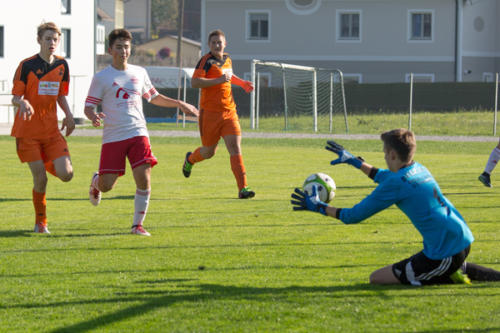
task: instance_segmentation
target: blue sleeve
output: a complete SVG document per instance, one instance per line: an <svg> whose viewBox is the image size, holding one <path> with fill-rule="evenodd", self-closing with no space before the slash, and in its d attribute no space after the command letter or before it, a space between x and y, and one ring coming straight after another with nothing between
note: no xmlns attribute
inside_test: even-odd
<svg viewBox="0 0 500 333"><path fill-rule="evenodd" d="M382 181L373 192L360 202L351 208L342 208L339 215L339 219L346 224L351 224L360 222L381 211L389 207L398 201L400 186L397 184L398 180L396 177L389 177L392 173L388 170L380 170L377 174L374 180L375 182Z"/></svg>
<svg viewBox="0 0 500 333"><path fill-rule="evenodd" d="M392 174L393 174L390 170L386 169L379 169L374 178L374 182L379 183L383 182L386 179Z"/></svg>

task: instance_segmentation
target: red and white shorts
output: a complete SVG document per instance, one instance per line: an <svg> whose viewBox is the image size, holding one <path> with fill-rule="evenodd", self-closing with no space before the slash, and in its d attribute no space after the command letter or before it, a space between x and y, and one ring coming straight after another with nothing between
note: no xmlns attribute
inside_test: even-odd
<svg viewBox="0 0 500 333"><path fill-rule="evenodd" d="M131 168L133 169L143 164L149 163L152 167L157 164L157 159L152 153L148 137L142 136L137 136L126 140L107 143L102 145L99 170L99 174L111 173L120 175L121 176L125 174L126 164L126 158L128 158Z"/></svg>

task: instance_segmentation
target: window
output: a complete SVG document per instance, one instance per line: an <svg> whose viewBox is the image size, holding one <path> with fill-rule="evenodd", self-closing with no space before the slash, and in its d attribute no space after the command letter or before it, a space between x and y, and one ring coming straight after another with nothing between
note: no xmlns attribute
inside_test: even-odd
<svg viewBox="0 0 500 333"><path fill-rule="evenodd" d="M105 44L106 40L105 31L105 26L101 24L97 24L96 27L96 54L100 55L104 55L105 53Z"/></svg>
<svg viewBox="0 0 500 333"><path fill-rule="evenodd" d="M61 13L64 14L71 14L71 0L61 0Z"/></svg>
<svg viewBox="0 0 500 333"><path fill-rule="evenodd" d="M9 84L8 80L0 80L0 93L3 94L9 94Z"/></svg>
<svg viewBox="0 0 500 333"><path fill-rule="evenodd" d="M71 30L69 29L63 29L65 28L61 29L62 34L60 43L61 55L66 58L71 58Z"/></svg>
<svg viewBox="0 0 500 333"><path fill-rule="evenodd" d="M350 41L360 41L361 23L361 11L339 11L337 14L337 40Z"/></svg>
<svg viewBox="0 0 500 333"><path fill-rule="evenodd" d="M0 58L3 58L4 56L4 27L2 26L0 26Z"/></svg>
<svg viewBox="0 0 500 333"><path fill-rule="evenodd" d="M423 83L427 82L427 83L436 81L435 80L435 75L432 73L414 73L413 76L413 82L416 83ZM409 73L408 72L405 76L405 82L408 83L410 82L410 78L411 74Z"/></svg>
<svg viewBox="0 0 500 333"><path fill-rule="evenodd" d="M269 41L270 31L269 32L270 11L261 11L257 12L253 11L254 12L247 12L247 40L262 41Z"/></svg>
<svg viewBox="0 0 500 333"><path fill-rule="evenodd" d="M433 23L432 21L433 17L432 12L414 11L410 11L410 40L432 40L432 33L433 33L432 29Z"/></svg>
<svg viewBox="0 0 500 333"><path fill-rule="evenodd" d="M483 82L495 82L495 80L494 73L490 72L483 72L482 78L483 76Z"/></svg>

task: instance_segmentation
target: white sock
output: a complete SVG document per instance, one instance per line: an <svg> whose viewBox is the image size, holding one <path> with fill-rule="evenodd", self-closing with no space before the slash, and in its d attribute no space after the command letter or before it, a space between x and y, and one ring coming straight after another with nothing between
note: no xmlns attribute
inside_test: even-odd
<svg viewBox="0 0 500 333"><path fill-rule="evenodd" d="M99 175L97 175L97 176L93 178L92 182L92 186L97 189L97 190L101 192L98 186Z"/></svg>
<svg viewBox="0 0 500 333"><path fill-rule="evenodd" d="M136 192L134 202L135 209L134 216L133 226L143 225L142 224L145 218L149 202L151 190L144 190L136 189Z"/></svg>
<svg viewBox="0 0 500 333"><path fill-rule="evenodd" d="M488 160L484 170L485 173L491 174L491 173L496 166L498 162L500 159L500 149L497 147L495 147L491 153Z"/></svg>

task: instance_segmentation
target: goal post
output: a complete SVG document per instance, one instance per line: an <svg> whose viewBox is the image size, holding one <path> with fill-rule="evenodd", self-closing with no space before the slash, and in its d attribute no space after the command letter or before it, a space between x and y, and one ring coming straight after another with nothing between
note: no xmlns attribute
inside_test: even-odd
<svg viewBox="0 0 500 333"><path fill-rule="evenodd" d="M342 72L338 69L328 69L284 63L263 61L253 59L251 65L251 79L255 88L251 94L250 105L250 124L252 129L260 129L260 117L283 117L283 130L298 130L312 127L313 132L324 131L333 132L335 118L343 117L346 133L348 133L347 113L343 77ZM307 126L305 118L312 120L312 124Z"/></svg>

